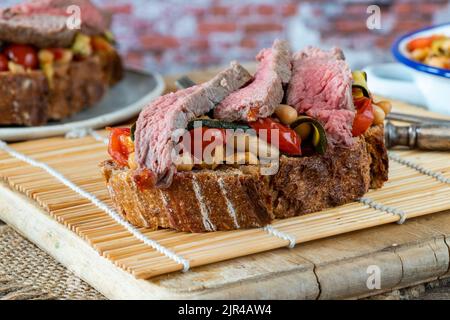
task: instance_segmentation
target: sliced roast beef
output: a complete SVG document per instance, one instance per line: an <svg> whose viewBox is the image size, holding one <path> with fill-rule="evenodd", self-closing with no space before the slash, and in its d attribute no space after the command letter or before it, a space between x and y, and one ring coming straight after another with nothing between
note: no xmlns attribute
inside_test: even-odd
<svg viewBox="0 0 450 320"><path fill-rule="evenodd" d="M68 28L67 24L70 13L67 12L68 6L75 5L80 8L81 17L81 32L90 35L96 35L101 34L108 30L111 22L111 18L109 14L101 11L88 0L34 0L6 9L0 10L0 40L9 42L34 45L41 48L52 47L69 47L73 42L76 33L80 30Z"/></svg>
<svg viewBox="0 0 450 320"><path fill-rule="evenodd" d="M352 98L352 74L341 50L337 48L327 51L316 48L308 48L294 55L293 70L293 75L288 87L287 96L287 103L296 108L299 113L306 114L317 119L322 122L327 132L331 144L349 146L353 144L352 129L353 122L355 115L355 111Z"/></svg>
<svg viewBox="0 0 450 320"><path fill-rule="evenodd" d="M225 98L214 110L214 118L232 121L240 120L251 121L270 116L274 111L277 105L281 103L284 95L283 84L289 83L291 76L291 54L289 49L289 45L286 41L276 40L271 48L262 50L258 55L257 59L260 63L253 82Z"/></svg>
<svg viewBox="0 0 450 320"><path fill-rule="evenodd" d="M233 62L229 68L223 71L206 83L160 97L145 108L141 113L138 119L135 133L136 159L139 167L151 170L156 176L158 187L167 187L171 184L176 168L172 161L172 152L174 148L174 142L171 134L177 129L185 129L189 121L209 111L231 93L239 89L251 80L251 76L239 63Z"/></svg>

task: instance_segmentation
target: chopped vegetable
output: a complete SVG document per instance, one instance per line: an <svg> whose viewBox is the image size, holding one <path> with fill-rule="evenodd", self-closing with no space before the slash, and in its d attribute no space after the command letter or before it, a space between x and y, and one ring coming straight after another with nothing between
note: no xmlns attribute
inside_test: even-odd
<svg viewBox="0 0 450 320"><path fill-rule="evenodd" d="M300 133L305 130L305 125L310 125L310 132L313 131L312 142L315 149L319 154L323 154L326 152L328 144L327 139L326 132L321 123L315 119L307 116L299 116L290 126L296 130L296 132Z"/></svg>
<svg viewBox="0 0 450 320"><path fill-rule="evenodd" d="M282 123L286 125L290 125L291 123L297 119L298 114L296 109L291 106L283 104L281 104L275 109L275 113L277 117Z"/></svg>
<svg viewBox="0 0 450 320"><path fill-rule="evenodd" d="M378 101L380 102L376 102L375 104L380 107L384 111L385 115L387 115L391 112L392 108L392 104L388 101Z"/></svg>
<svg viewBox="0 0 450 320"><path fill-rule="evenodd" d="M383 124L385 119L386 115L383 109L378 106L374 104L372 105L374 118L373 124L376 125L378 125Z"/></svg>
<svg viewBox="0 0 450 320"><path fill-rule="evenodd" d="M135 141L135 139L136 125L138 124L134 123L133 124L130 129L130 135L133 142Z"/></svg>
<svg viewBox="0 0 450 320"><path fill-rule="evenodd" d="M276 122L270 118L264 118L248 124L259 134L260 130L267 130L267 143L272 144L278 148L282 152L288 155L297 156L301 155L301 140L299 136L295 131L284 125L280 123ZM271 140L271 130L279 130L279 143L273 142Z"/></svg>
<svg viewBox="0 0 450 320"><path fill-rule="evenodd" d="M103 37L99 36L95 36L91 38L92 48L96 51L105 52L109 52L114 50L114 48L108 40Z"/></svg>
<svg viewBox="0 0 450 320"><path fill-rule="evenodd" d="M199 123L201 127L213 128L222 129L231 129L235 130L240 129L246 130L250 128L250 126L246 124L231 122L224 121L211 119L196 119L191 121L190 121L187 127L187 130L191 130Z"/></svg>
<svg viewBox="0 0 450 320"><path fill-rule="evenodd" d="M87 57L91 55L92 55L92 50L91 39L89 36L82 34L77 34L74 42L72 46L72 51L76 54L83 57Z"/></svg>
<svg viewBox="0 0 450 320"><path fill-rule="evenodd" d="M8 61L7 57L4 54L0 54L0 72L4 71L8 71Z"/></svg>
<svg viewBox="0 0 450 320"><path fill-rule="evenodd" d="M374 120L374 116L372 104L372 100L368 98L364 97L355 100L354 103L357 110L353 125L352 133L354 137L358 136L362 134L367 131L367 130L372 124Z"/></svg>
<svg viewBox="0 0 450 320"><path fill-rule="evenodd" d="M302 141L306 141L309 137L312 131L312 125L309 123L306 122L299 125L295 128L294 129L299 135L302 140Z"/></svg>
<svg viewBox="0 0 450 320"><path fill-rule="evenodd" d="M450 37L443 35L433 35L426 37L422 37L411 40L407 45L407 49L409 52L411 58L415 60L430 66L446 69L450 69Z"/></svg>
<svg viewBox="0 0 450 320"><path fill-rule="evenodd" d="M352 72L353 80L353 89L360 89L364 97L370 98L370 92L367 85L367 75L365 72L361 71L354 71Z"/></svg>
<svg viewBox="0 0 450 320"><path fill-rule="evenodd" d="M197 127L193 129L189 130L190 138L190 145L184 145L185 150L189 150L194 157L199 160L203 160L203 152L210 144L214 143L214 145L223 145L226 140L226 134L225 129L210 128L202 126L203 127ZM201 145L196 141L201 140ZM199 147L201 148L199 151Z"/></svg>
<svg viewBox="0 0 450 320"><path fill-rule="evenodd" d="M37 69L39 65L39 61L37 51L33 46L17 44L12 44L5 48L4 52L10 61L23 67L26 69Z"/></svg>
<svg viewBox="0 0 450 320"><path fill-rule="evenodd" d="M134 144L130 137L131 133L129 128L107 128L110 132L110 137L108 149L108 152L112 159L120 166L124 167L128 166L128 162L130 154L134 153Z"/></svg>
<svg viewBox="0 0 450 320"><path fill-rule="evenodd" d="M438 40L443 38L445 36L439 35L431 35L433 36L425 37L421 37L411 40L407 45L407 49L410 51L414 51L412 50L419 49L429 47L432 45L433 41Z"/></svg>

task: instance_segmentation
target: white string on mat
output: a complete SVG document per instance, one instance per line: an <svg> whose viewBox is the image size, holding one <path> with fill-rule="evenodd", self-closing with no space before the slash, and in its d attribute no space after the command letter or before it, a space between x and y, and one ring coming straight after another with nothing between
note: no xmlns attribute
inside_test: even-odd
<svg viewBox="0 0 450 320"><path fill-rule="evenodd" d="M400 219L396 222L399 224L403 224L406 221L407 217L406 213L402 210L384 205L375 201L374 200L367 197L363 197L358 200L358 201L376 210L387 212L392 214L395 215L399 216Z"/></svg>
<svg viewBox="0 0 450 320"><path fill-rule="evenodd" d="M105 144L108 144L108 139L102 136L96 131L91 128L76 128L66 133L65 138L68 139L72 139L83 138L89 135L93 137L96 141L101 142Z"/></svg>
<svg viewBox="0 0 450 320"><path fill-rule="evenodd" d="M433 171L422 166L409 160L405 159L401 157L397 154L393 152L389 152L388 155L390 159L408 167L409 167L425 175L427 175L434 178L439 181L443 183L450 184L450 179L445 177L443 174Z"/></svg>
<svg viewBox="0 0 450 320"><path fill-rule="evenodd" d="M189 261L171 250L163 246L156 241L149 238L144 235L132 225L121 217L117 212L101 201L98 198L82 189L66 178L60 173L46 164L35 160L17 151L10 147L4 142L0 140L0 149L6 152L13 157L35 167L42 169L81 196L92 202L93 204L106 213L135 237L162 254L173 260L179 264L183 265L183 271L185 272L190 269L190 265Z"/></svg>
<svg viewBox="0 0 450 320"><path fill-rule="evenodd" d="M296 238L288 234L278 230L271 225L267 225L262 229L272 235L287 241L289 241L289 245L288 247L292 249L293 248L296 246Z"/></svg>

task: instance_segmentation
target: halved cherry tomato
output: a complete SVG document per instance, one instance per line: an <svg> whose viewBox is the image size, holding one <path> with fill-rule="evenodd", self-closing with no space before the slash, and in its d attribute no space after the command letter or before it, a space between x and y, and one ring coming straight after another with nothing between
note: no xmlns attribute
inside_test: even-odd
<svg viewBox="0 0 450 320"><path fill-rule="evenodd" d="M5 48L4 52L11 61L24 67L27 69L37 69L39 65L39 61L37 51L33 46L18 44L12 44Z"/></svg>
<svg viewBox="0 0 450 320"><path fill-rule="evenodd" d="M193 156L200 160L203 156L203 152L206 147L213 143L216 145L220 145L225 143L226 137L226 132L224 129L210 128L201 126L201 127L195 128L189 131L190 137L190 145L184 145L184 149L189 148L189 150L184 150L190 152ZM201 150L197 150L199 145L201 146ZM201 145L196 142L200 140L201 141Z"/></svg>
<svg viewBox="0 0 450 320"><path fill-rule="evenodd" d="M270 118L264 118L248 124L257 132L259 136L259 131L263 129L267 130L267 143L271 143L277 147L282 152L289 155L301 155L301 140L297 133L293 130L287 127L282 124L277 122ZM271 130L279 130L279 143L272 143L271 138Z"/></svg>
<svg viewBox="0 0 450 320"><path fill-rule="evenodd" d="M128 166L128 159L130 154L134 152L134 144L131 140L131 130L128 128L107 128L111 131L108 149L108 153L117 164L123 167Z"/></svg>
<svg viewBox="0 0 450 320"><path fill-rule="evenodd" d="M372 99L365 97L360 97L362 98L355 99L354 102L357 112L354 121L353 126L352 133L354 137L358 136L364 133L372 124L374 120L374 116L372 104Z"/></svg>
<svg viewBox="0 0 450 320"><path fill-rule="evenodd" d="M8 61L7 57L4 54L0 54L0 72L4 71L8 71Z"/></svg>
<svg viewBox="0 0 450 320"><path fill-rule="evenodd" d="M412 40L407 44L407 48L409 51L413 51L416 49L420 49L424 48L431 47L433 41L437 40L444 37L441 35L431 35L433 36L426 37L422 37L416 38Z"/></svg>

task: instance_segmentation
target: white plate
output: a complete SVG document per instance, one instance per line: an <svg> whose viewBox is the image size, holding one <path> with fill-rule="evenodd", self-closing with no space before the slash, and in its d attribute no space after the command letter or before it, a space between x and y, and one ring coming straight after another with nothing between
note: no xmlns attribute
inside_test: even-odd
<svg viewBox="0 0 450 320"><path fill-rule="evenodd" d="M42 138L66 134L68 132L78 129L96 129L114 125L127 120L139 114L139 113L145 105L162 94L165 88L164 82L161 76L155 73L146 73L138 71L126 70L124 79L118 84L111 88L102 100L96 105L62 121L56 122L52 122L46 125L37 127L10 127L0 126L0 139L8 142Z"/></svg>

